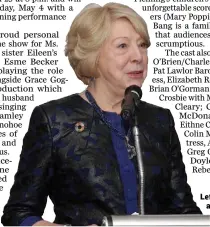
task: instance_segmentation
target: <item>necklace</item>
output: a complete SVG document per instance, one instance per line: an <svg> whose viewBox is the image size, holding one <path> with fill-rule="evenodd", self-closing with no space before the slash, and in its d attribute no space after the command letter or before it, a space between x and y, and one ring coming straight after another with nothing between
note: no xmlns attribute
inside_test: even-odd
<svg viewBox="0 0 210 227"><path fill-rule="evenodd" d="M129 159L132 159L135 155L136 157L136 151L135 146L130 145L129 143L129 139L131 135L131 131L129 128L127 135L122 133L116 128L113 126L111 122L107 119L102 110L97 104L94 98L91 93L87 90L86 89L85 94L88 100L94 109L99 115L104 123L120 137L125 140L126 146L128 151Z"/></svg>

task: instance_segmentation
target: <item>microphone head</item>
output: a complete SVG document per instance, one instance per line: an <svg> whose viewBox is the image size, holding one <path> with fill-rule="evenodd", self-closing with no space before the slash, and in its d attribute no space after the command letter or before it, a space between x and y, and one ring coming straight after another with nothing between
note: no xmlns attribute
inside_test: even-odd
<svg viewBox="0 0 210 227"><path fill-rule="evenodd" d="M135 99L136 98L141 99L142 97L142 91L140 87L136 85L132 85L128 87L127 87L125 91L125 97L130 91L133 95L134 93L134 97L136 95Z"/></svg>
<svg viewBox="0 0 210 227"><path fill-rule="evenodd" d="M142 96L142 92L141 88L136 85L132 85L132 86L127 87L125 91L125 98L123 100L121 104L122 108L121 115L123 119L127 121L127 120L131 120L134 114L137 104L140 100Z"/></svg>

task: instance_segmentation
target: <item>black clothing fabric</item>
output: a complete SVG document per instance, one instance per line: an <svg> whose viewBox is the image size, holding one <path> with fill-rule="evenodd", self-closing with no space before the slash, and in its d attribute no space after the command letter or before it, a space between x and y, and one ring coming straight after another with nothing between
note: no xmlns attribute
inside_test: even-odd
<svg viewBox="0 0 210 227"><path fill-rule="evenodd" d="M125 214L125 203L122 183L119 172L119 167L113 147L110 129L100 118L91 105L77 94L43 104L35 108L31 117L28 131L25 135L18 170L15 176L15 181L10 193L10 198L4 209L2 220L2 225L19 225L27 218L31 216L42 217L48 195L54 204L54 209L56 217L54 222L62 224L83 225L96 224L100 225L103 217L112 214ZM190 187L187 183L187 179L180 149L180 143L174 125L173 118L169 110L141 101L138 112L141 145L142 149L145 173L145 196L144 201L146 214L179 214L202 213L193 200ZM75 126L79 122L84 123L84 130L78 131ZM134 156L133 161L137 170L137 162Z"/></svg>

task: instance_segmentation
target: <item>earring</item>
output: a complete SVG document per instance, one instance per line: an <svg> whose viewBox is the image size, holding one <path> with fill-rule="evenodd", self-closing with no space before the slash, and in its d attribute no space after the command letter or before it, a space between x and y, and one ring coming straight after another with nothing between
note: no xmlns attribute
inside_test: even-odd
<svg viewBox="0 0 210 227"><path fill-rule="evenodd" d="M88 83L89 86L92 82L93 84L93 81L96 79L94 77L90 77Z"/></svg>

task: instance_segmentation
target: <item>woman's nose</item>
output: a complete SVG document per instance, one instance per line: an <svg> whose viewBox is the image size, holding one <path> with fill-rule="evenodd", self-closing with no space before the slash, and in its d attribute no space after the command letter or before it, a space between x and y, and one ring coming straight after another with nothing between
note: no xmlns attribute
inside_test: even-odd
<svg viewBox="0 0 210 227"><path fill-rule="evenodd" d="M143 53L144 51L140 49L142 48L137 45L136 45L134 46L133 47L131 51L131 61L134 62L140 62L144 59L143 58L144 53Z"/></svg>

